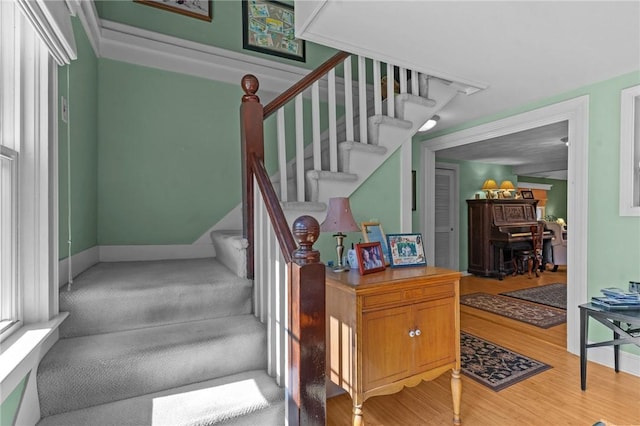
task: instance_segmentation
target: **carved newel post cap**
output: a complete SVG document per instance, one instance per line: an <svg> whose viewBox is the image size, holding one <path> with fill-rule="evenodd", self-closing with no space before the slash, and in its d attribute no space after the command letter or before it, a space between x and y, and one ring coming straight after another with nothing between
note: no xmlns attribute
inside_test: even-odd
<svg viewBox="0 0 640 426"><path fill-rule="evenodd" d="M298 243L298 249L293 253L293 257L298 264L318 263L320 259L320 253L316 250L313 249L313 244L316 242L320 232L320 226L316 219L311 216L304 215L298 218L293 222L292 231L294 237Z"/></svg>
<svg viewBox="0 0 640 426"><path fill-rule="evenodd" d="M259 88L259 82L256 76L249 74L244 75L241 81L241 86L245 94L242 98L242 102L259 102L259 98L256 94Z"/></svg>

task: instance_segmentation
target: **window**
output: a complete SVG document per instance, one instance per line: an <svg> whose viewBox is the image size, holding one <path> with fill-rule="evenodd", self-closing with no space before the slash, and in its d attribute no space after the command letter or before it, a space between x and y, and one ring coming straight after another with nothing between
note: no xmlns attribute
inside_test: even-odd
<svg viewBox="0 0 640 426"><path fill-rule="evenodd" d="M622 90L621 95L621 122L620 145L620 216L640 216L640 85L632 87Z"/></svg>
<svg viewBox="0 0 640 426"><path fill-rule="evenodd" d="M17 210L18 152L0 144L0 253L3 253L0 257L0 334L20 321L19 300L17 281Z"/></svg>

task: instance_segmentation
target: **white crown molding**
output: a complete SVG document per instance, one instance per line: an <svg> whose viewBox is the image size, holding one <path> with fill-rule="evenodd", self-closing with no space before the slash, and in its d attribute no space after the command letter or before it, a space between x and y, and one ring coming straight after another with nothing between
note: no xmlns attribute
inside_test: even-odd
<svg viewBox="0 0 640 426"><path fill-rule="evenodd" d="M620 189L619 206L620 216L640 216L640 205L634 205L634 186L640 186L640 182L634 185L635 178L640 174L640 165L636 161L640 156L636 151L640 149L640 135L635 134L640 125L636 120L640 120L640 111L636 111L636 100L640 95L640 84L621 91L620 99L621 107L620 158ZM635 188L639 192L640 188Z"/></svg>
<svg viewBox="0 0 640 426"><path fill-rule="evenodd" d="M267 103L310 72L310 70L241 53L178 38L106 20L100 20L101 29L99 33L99 51L101 57L120 61L238 85L245 74L254 74L258 79L262 89L258 93L263 104ZM343 80L336 77L338 99L344 99ZM321 91L326 92L327 83L324 77L320 82Z"/></svg>
<svg viewBox="0 0 640 426"><path fill-rule="evenodd" d="M67 0L73 13L75 13L79 18L96 57L100 57L99 46L101 35L101 26L99 17L93 1L71 0Z"/></svg>
<svg viewBox="0 0 640 426"><path fill-rule="evenodd" d="M519 189L520 188L537 189L549 191L552 187L554 185L548 184L534 183L522 181L518 181L517 185Z"/></svg>

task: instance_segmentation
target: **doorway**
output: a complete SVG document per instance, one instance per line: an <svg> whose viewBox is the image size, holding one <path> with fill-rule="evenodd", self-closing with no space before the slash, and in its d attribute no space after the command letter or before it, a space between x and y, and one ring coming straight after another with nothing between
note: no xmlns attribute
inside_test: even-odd
<svg viewBox="0 0 640 426"><path fill-rule="evenodd" d="M459 168L457 164L437 163L435 173L435 234L434 265L440 267L456 270L459 270L459 189L458 178Z"/></svg>
<svg viewBox="0 0 640 426"><path fill-rule="evenodd" d="M568 148L567 219L573 231L568 236L568 263L571 267L567 277L567 350L575 354L579 353L579 318L577 305L587 299L587 268L586 263L587 253L588 165L587 159L588 129L589 125L588 114L589 96L582 96L576 98L492 122L438 137L422 142L422 164L425 175L425 184L420 227L427 245L427 252L433 254L435 249L435 174L436 167L435 154L438 150L469 144L493 137L506 135L566 120L568 121L568 137L571 142ZM434 262L433 256L428 261Z"/></svg>

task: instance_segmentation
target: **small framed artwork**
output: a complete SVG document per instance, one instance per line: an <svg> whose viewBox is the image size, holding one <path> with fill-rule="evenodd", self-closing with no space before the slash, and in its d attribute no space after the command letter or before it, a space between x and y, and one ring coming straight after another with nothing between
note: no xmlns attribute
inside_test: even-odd
<svg viewBox="0 0 640 426"><path fill-rule="evenodd" d="M356 244L356 253L358 262L359 272L362 275L385 270L385 266L382 257L382 248L380 242L373 242L369 243L362 243Z"/></svg>
<svg viewBox="0 0 640 426"><path fill-rule="evenodd" d="M529 190L521 190L521 195L523 199L534 199L534 196L533 191Z"/></svg>
<svg viewBox="0 0 640 426"><path fill-rule="evenodd" d="M259 52L304 62L306 61L305 40L296 39L294 35L294 10L291 5L269 0L242 0L243 48Z"/></svg>
<svg viewBox="0 0 640 426"><path fill-rule="evenodd" d="M382 248L383 260L386 266L390 264L390 255L386 237L381 224L378 222L362 222L361 227L363 238L365 242L380 242Z"/></svg>
<svg viewBox="0 0 640 426"><path fill-rule="evenodd" d="M421 233L414 233L410 234L388 234L387 237L391 260L391 267L412 266L426 266L426 258L424 252L422 237Z"/></svg>
<svg viewBox="0 0 640 426"><path fill-rule="evenodd" d="M187 1L181 0L133 0L135 2L181 14L210 22L212 21L212 0L191 0Z"/></svg>

